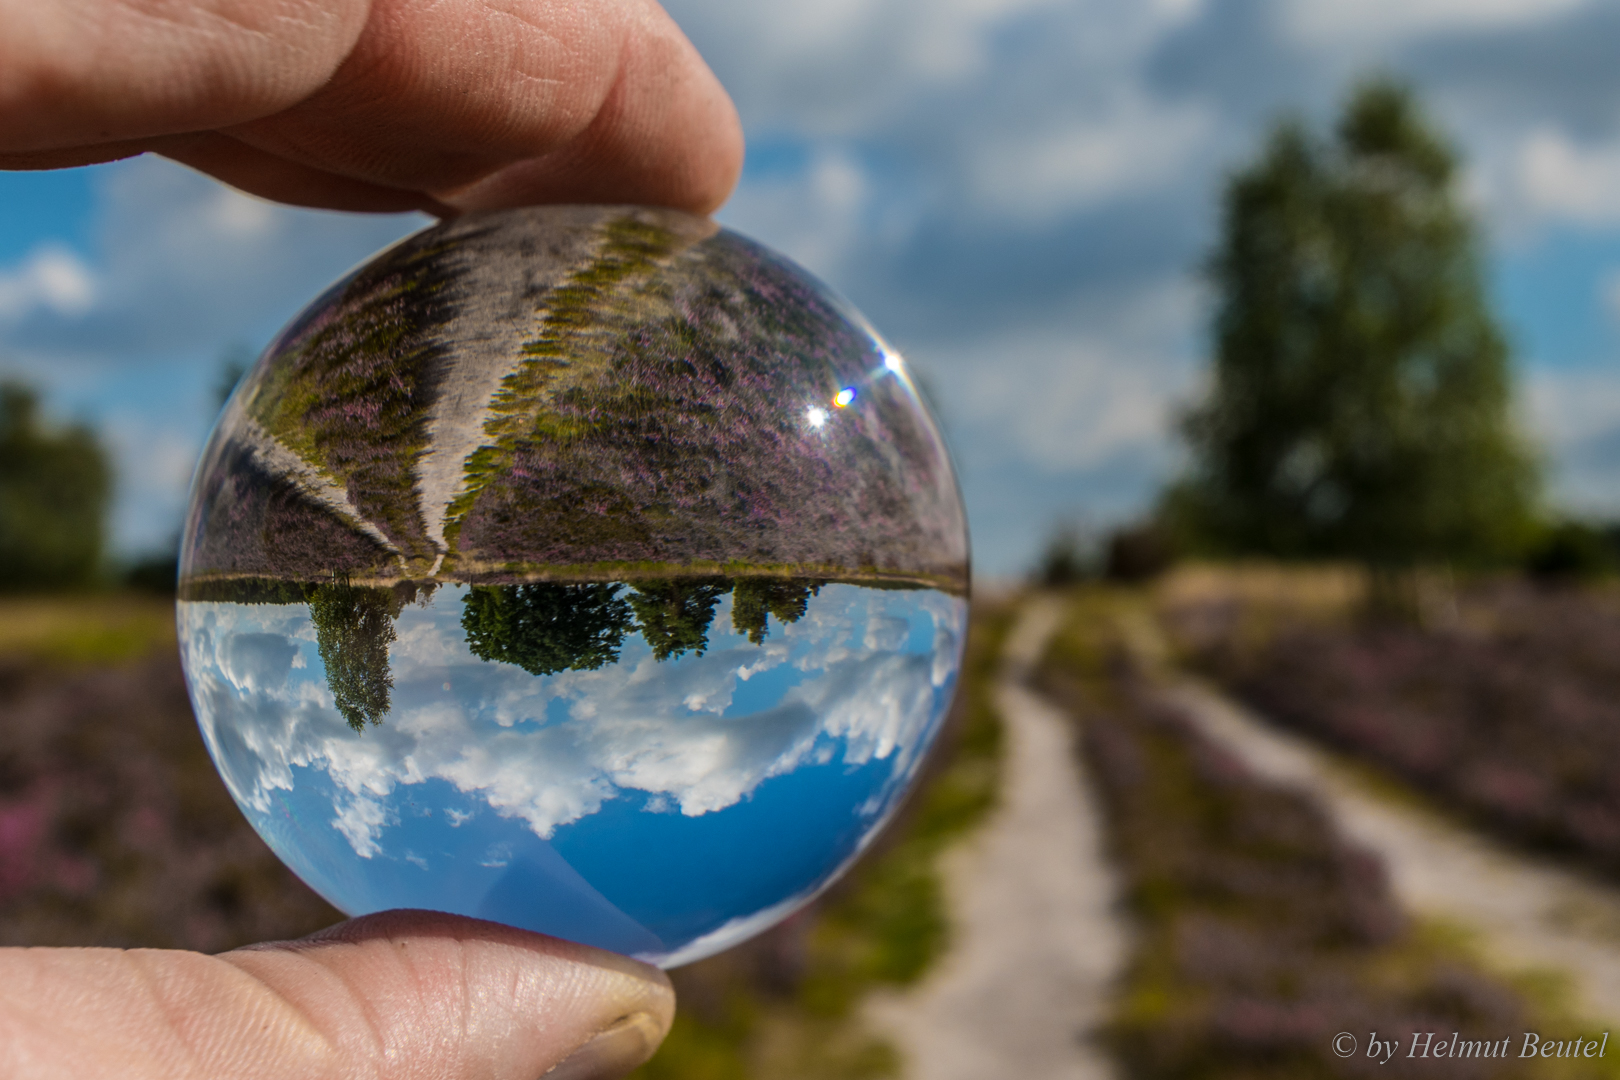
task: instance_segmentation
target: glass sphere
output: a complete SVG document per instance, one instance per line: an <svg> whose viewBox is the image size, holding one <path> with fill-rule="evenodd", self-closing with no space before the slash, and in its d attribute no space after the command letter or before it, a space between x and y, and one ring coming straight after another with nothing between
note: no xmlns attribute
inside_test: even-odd
<svg viewBox="0 0 1620 1080"><path fill-rule="evenodd" d="M469 216L408 237L332 287L283 330L231 396L197 468L183 540L179 624L188 685L206 743L233 797L269 845L315 890L349 914L410 906L488 918L672 965L720 951L792 913L844 869L894 811L940 725L957 680L967 612L967 537L958 488L941 438L899 359L849 306L789 261L703 218L660 209L556 206Z"/></svg>

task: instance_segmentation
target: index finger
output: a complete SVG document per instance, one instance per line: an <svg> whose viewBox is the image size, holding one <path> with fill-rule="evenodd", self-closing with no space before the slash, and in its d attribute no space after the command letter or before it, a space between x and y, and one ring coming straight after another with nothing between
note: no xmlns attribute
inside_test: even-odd
<svg viewBox="0 0 1620 1080"><path fill-rule="evenodd" d="M465 209L548 201L627 201L710 211L728 195L741 165L741 133L731 102L689 42L652 0L386 0L325 4L284 0L80 0L51 6L0 0L0 167L45 167L115 158L151 148L196 166L240 187L286 201L351 208L397 209L399 203Z"/></svg>

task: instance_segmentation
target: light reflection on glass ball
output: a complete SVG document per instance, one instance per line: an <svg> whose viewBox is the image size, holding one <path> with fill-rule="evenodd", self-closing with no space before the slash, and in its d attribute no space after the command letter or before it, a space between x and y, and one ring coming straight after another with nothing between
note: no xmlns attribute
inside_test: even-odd
<svg viewBox="0 0 1620 1080"><path fill-rule="evenodd" d="M413 906L495 919L672 965L714 953L786 917L844 869L896 807L940 724L955 686L967 613L967 541L959 494L943 445L901 362L848 306L793 264L704 219L665 210L564 206L472 216L411 236L334 286L287 327L236 390L208 444L193 487L182 554L179 622L188 681L205 740L234 798L275 851L314 889L350 914Z"/></svg>

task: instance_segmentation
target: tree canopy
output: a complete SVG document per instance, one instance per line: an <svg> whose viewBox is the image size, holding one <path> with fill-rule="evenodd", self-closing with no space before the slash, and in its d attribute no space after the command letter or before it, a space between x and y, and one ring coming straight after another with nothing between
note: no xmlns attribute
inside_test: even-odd
<svg viewBox="0 0 1620 1080"><path fill-rule="evenodd" d="M552 584L548 583L472 587L465 598L462 622L471 652L483 660L515 664L538 676L569 670L594 670L618 661L624 635L640 630L660 662L694 651L701 656L719 599L729 591L733 594L732 624L737 633L760 645L768 635L767 619L771 614L787 625L804 616L810 596L819 591L821 581L770 578L678 578L640 584L624 598L619 583Z"/></svg>
<svg viewBox="0 0 1620 1080"><path fill-rule="evenodd" d="M105 453L89 428L77 425L53 428L41 420L36 393L20 383L0 383L0 591L36 590L77 587L89 583L99 570L106 534L106 520L112 489L112 473Z"/></svg>
<svg viewBox="0 0 1620 1080"><path fill-rule="evenodd" d="M389 589L358 587L339 581L314 587L307 600L317 636L317 644L336 709L354 731L362 732L367 724L377 725L390 712L393 681L387 648L397 639L394 621L399 612L399 599Z"/></svg>
<svg viewBox="0 0 1620 1080"><path fill-rule="evenodd" d="M595 670L617 661L623 637L634 625L630 605L618 595L623 586L615 583L562 584L536 583L511 586L475 586L465 596L462 623L471 652L483 660L512 663L535 675L548 675L567 670Z"/></svg>
<svg viewBox="0 0 1620 1080"><path fill-rule="evenodd" d="M732 581L722 578L673 578L665 580L639 583L629 598L642 634L657 661L678 657L689 651L701 656L707 649L707 633L719 600L731 590Z"/></svg>
<svg viewBox="0 0 1620 1080"><path fill-rule="evenodd" d="M1508 349L1486 301L1474 228L1455 191L1457 159L1403 88L1381 81L1353 94L1331 139L1317 139L1296 122L1280 123L1258 161L1232 178L1225 193L1223 233L1210 269L1216 293L1214 369L1210 396L1184 420L1195 466L1167 497L1166 513L1195 545L1224 554L1356 558L1387 567L1430 561L1488 563L1517 555L1532 527L1538 477L1533 460L1514 430Z"/></svg>
<svg viewBox="0 0 1620 1080"><path fill-rule="evenodd" d="M751 643L759 645L768 637L768 616L773 615L785 625L794 623L806 613L810 596L819 594L821 583L810 579L762 578L737 578L732 591L732 621L734 630L739 634L745 634Z"/></svg>

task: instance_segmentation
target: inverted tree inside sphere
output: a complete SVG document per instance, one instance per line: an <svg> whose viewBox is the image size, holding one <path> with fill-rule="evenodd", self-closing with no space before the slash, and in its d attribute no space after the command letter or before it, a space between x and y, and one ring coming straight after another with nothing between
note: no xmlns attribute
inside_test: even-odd
<svg viewBox="0 0 1620 1080"><path fill-rule="evenodd" d="M854 310L789 261L698 216L634 207L553 207L468 216L407 238L337 284L286 327L235 391L209 441L194 484L183 542L179 618L189 687L207 745L231 793L266 841L312 887L349 914L412 906L488 918L673 965L721 950L785 917L837 876L894 810L940 724L956 683L967 613L967 538L959 491L940 436L901 363Z"/></svg>

